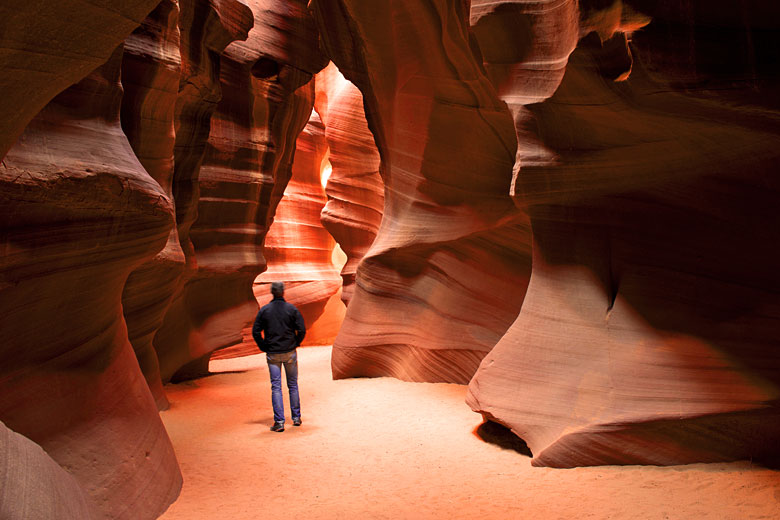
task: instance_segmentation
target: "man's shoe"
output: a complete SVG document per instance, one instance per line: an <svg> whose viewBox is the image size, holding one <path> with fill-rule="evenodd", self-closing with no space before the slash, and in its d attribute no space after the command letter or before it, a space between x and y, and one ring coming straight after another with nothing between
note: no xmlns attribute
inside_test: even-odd
<svg viewBox="0 0 780 520"><path fill-rule="evenodd" d="M271 431L276 432L283 432L284 430L284 423L282 423L276 422L270 429Z"/></svg>
<svg viewBox="0 0 780 520"><path fill-rule="evenodd" d="M302 423L302 419L299 417L293 419L293 425L296 426L301 426Z"/></svg>

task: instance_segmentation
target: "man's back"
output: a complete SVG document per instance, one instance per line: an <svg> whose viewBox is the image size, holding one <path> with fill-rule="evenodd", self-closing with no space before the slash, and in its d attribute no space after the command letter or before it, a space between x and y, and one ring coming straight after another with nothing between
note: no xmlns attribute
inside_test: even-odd
<svg viewBox="0 0 780 520"><path fill-rule="evenodd" d="M282 353L291 351L299 346L305 335L305 328L303 319L297 308L280 297L275 297L272 301L262 307L258 313L253 328L253 337L261 350L268 353Z"/></svg>

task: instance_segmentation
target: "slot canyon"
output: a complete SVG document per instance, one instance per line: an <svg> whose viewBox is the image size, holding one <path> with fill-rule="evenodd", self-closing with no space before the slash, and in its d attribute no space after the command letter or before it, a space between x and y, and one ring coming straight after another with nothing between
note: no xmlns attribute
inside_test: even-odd
<svg viewBox="0 0 780 520"><path fill-rule="evenodd" d="M69 0L52 2L2 0L0 12L0 519L245 519L289 514L317 518L780 518L780 216L773 210L780 195L780 3L757 0ZM252 324L278 280L308 329L299 349L303 425L274 433L268 366L252 335Z"/></svg>

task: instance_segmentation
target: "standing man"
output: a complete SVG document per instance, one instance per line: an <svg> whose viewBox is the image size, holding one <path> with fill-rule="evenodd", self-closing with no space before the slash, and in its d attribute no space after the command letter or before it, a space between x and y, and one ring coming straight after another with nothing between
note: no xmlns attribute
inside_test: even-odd
<svg viewBox="0 0 780 520"><path fill-rule="evenodd" d="M284 366L289 394L291 413L294 426L300 426L302 422L301 417L299 395L297 380L298 370L296 349L301 343L306 333L303 317L295 306L284 300L284 282L271 282L272 301L262 307L257 314L252 331L254 339L260 349L266 353L271 382L274 417L274 424L270 429L275 432L283 432L285 420L281 383L282 364Z"/></svg>

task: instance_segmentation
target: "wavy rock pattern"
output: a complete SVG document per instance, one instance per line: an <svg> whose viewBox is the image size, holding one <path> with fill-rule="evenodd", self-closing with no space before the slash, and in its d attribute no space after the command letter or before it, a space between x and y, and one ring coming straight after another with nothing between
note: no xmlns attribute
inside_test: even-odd
<svg viewBox="0 0 780 520"><path fill-rule="evenodd" d="M116 48L157 4L160 0L100 0L80 1L76 7L64 2L47 2L31 3L25 0L5 0L0 6L0 70L14 71L0 75L0 91L4 94L0 99L0 159L4 157L31 119L55 96L66 88L81 80L108 59Z"/></svg>
<svg viewBox="0 0 780 520"><path fill-rule="evenodd" d="M174 148L175 141L174 118L181 72L180 37L178 22L179 5L175 0L163 0L126 41L122 65L122 85L124 90L121 115L122 128L139 160L151 177L158 182L168 197L173 200ZM124 288L122 304L130 341L159 409L167 408L168 404L161 382L157 354L153 346L153 338L161 324L184 270L185 258L181 247L177 228L173 227L164 248L154 258L131 273Z"/></svg>
<svg viewBox="0 0 780 520"><path fill-rule="evenodd" d="M326 201L325 191L322 185L322 174L328 150L323 125L317 113L312 111L311 117L297 140L291 178L276 210L273 222L266 237L264 252L268 269L255 280L254 290L255 296L261 305L270 300L270 282L275 281L285 281L285 300L297 306L303 315L307 330L303 345L323 345L332 343L343 320L344 308L338 301L338 293L341 286L341 279L332 258L335 242L319 220Z"/></svg>
<svg viewBox="0 0 780 520"><path fill-rule="evenodd" d="M534 234L533 273L520 317L482 363L469 387L468 403L489 418L505 424L526 441L534 455L533 464L560 467L603 464L675 464L748 458L777 458L780 435L780 351L776 331L780 329L780 278L771 259L777 257L778 230L763 224L774 219L774 202L780 189L775 172L780 153L778 137L780 114L771 104L756 104L755 89L774 88L771 82L734 83L734 77L759 77L772 61L755 59L750 71L716 62L715 56L733 55L744 39L743 16L737 25L715 7L683 13L647 4L648 12L657 21L632 37L642 57L675 82L649 74L640 61L633 61L624 33L589 35L572 55L560 86L549 100L527 107L534 121L539 161L521 166L515 183L517 203L529 208ZM697 44L686 65L668 34L680 32L680 18ZM622 13L618 25L634 27L642 21ZM723 27L717 32L706 29L715 21Z"/></svg>
<svg viewBox="0 0 780 520"><path fill-rule="evenodd" d="M314 7L332 59L347 78L359 87L365 98L367 119L382 157L385 186L384 216L375 240L358 268L355 292L333 350L332 366L335 377L391 375L405 380L468 382L485 354L494 346L518 314L529 275L530 233L527 217L515 208L508 195L517 141L510 116L476 61L469 40L465 4L444 1L363 3L349 0L319 0Z"/></svg>
<svg viewBox="0 0 780 520"><path fill-rule="evenodd" d="M92 505L83 489L76 480L45 453L37 444L7 428L0 421L0 480L3 484L0 494L0 518L8 520L47 519L78 520L92 520L98 518L98 513Z"/></svg>
<svg viewBox="0 0 780 520"><path fill-rule="evenodd" d="M163 381L206 374L208 360L213 350L241 342L241 330L254 316L258 306L252 292L253 279L266 268L262 245L275 210L290 177L295 140L305 125L312 108L314 96L312 84L302 88L326 63L318 51L318 36L304 1L280 2L265 0L248 1L255 22L246 41L230 43L220 58L220 86L222 97L214 113L199 176L194 191L199 192L197 218L188 231L197 268L188 278L181 294L174 302L163 327L155 339Z"/></svg>
<svg viewBox="0 0 780 520"><path fill-rule="evenodd" d="M174 163L172 190L176 204L176 220L179 243L185 256L185 271L177 280L164 320L154 337L153 345L158 356L160 378L166 383L178 369L194 359L190 352L190 319L187 312L184 290L186 282L197 272L197 261L190 234L190 230L197 216L200 171L211 126L211 118L222 96L219 74L220 70L220 55L231 42L246 39L254 22L251 10L243 3L236 0L192 0L180 2L180 14L179 18L181 71L174 111Z"/></svg>
<svg viewBox="0 0 780 520"><path fill-rule="evenodd" d="M315 85L316 89L315 106L325 126L325 135L329 148L329 160L332 170L325 189L328 199L321 216L322 223L348 257L341 271L342 281L342 300L347 306L354 292L357 267L376 237L382 217L384 201L384 184L380 175L380 158L373 136L368 128L363 107L363 98L358 88L344 78L333 63L317 75Z"/></svg>
<svg viewBox="0 0 780 520"><path fill-rule="evenodd" d="M4 254L0 262L0 395L0 418L10 428L40 445L84 487L102 516L114 518L156 518L176 497L182 483L174 453L127 337L120 297L129 272L163 248L173 224L173 204L157 183L143 170L119 125L121 90L119 79L122 51L120 46L105 65L57 96L33 119L5 159L0 174L0 222Z"/></svg>

